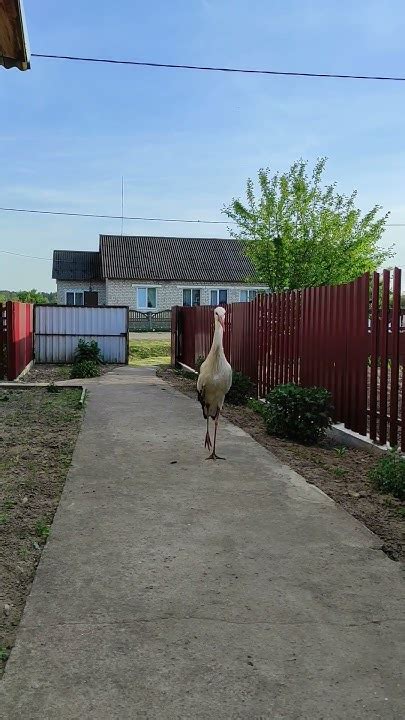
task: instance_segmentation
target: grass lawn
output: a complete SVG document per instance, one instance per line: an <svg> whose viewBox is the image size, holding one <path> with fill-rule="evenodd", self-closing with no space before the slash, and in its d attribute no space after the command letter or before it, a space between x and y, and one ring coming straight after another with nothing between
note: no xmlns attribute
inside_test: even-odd
<svg viewBox="0 0 405 720"><path fill-rule="evenodd" d="M171 344L169 340L138 340L130 340L129 360L129 364L135 367L161 365L170 365L170 360Z"/></svg>
<svg viewBox="0 0 405 720"><path fill-rule="evenodd" d="M50 532L54 514L58 505L67 474L81 422L82 412L79 406L81 391L77 389L62 389L58 392L48 392L46 388L36 389L29 388L21 390L0 390L0 435L2 451L0 457L0 676L13 644L17 629L44 545Z"/></svg>

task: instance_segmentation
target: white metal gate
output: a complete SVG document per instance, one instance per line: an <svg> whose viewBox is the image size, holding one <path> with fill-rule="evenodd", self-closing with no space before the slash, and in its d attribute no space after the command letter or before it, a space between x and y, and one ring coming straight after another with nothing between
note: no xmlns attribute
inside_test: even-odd
<svg viewBox="0 0 405 720"><path fill-rule="evenodd" d="M35 340L35 362L40 363L71 363L80 339L96 341L100 348L104 362L111 363L124 364L128 362L128 344L129 340L128 325L128 308L111 306L101 307L85 307L36 305L35 310L34 330Z"/></svg>

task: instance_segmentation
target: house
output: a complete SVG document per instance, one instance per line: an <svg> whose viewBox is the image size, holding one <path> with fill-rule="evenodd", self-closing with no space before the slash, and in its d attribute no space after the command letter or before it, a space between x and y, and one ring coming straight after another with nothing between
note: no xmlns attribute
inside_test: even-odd
<svg viewBox="0 0 405 720"><path fill-rule="evenodd" d="M266 290L265 286L251 281L254 276L254 269L249 259L245 256L239 243L233 239L127 236L100 235L99 252L55 250L53 260L53 277L57 283L58 304L77 305L124 305L144 313L154 313L169 309L175 305L213 305L250 300L254 298L258 290Z"/></svg>
<svg viewBox="0 0 405 720"><path fill-rule="evenodd" d="M23 71L30 69L30 53L22 0L0 0L0 64L7 69L16 67Z"/></svg>

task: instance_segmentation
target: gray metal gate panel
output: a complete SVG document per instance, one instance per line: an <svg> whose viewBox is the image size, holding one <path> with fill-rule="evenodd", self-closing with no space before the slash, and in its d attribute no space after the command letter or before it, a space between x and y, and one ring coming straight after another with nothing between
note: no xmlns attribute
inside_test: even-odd
<svg viewBox="0 0 405 720"><path fill-rule="evenodd" d="M37 363L71 363L80 339L96 341L100 347L103 359L107 363L125 364L128 360L128 308L111 306L101 307L94 307L55 306L37 305L35 309L35 359Z"/></svg>

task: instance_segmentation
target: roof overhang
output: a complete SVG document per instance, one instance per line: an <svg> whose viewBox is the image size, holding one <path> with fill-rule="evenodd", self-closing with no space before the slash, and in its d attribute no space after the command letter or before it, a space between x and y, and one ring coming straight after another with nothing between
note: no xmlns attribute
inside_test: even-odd
<svg viewBox="0 0 405 720"><path fill-rule="evenodd" d="M2 65L7 69L15 67L23 71L30 69L30 50L22 0L0 0L0 65Z"/></svg>

